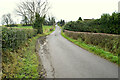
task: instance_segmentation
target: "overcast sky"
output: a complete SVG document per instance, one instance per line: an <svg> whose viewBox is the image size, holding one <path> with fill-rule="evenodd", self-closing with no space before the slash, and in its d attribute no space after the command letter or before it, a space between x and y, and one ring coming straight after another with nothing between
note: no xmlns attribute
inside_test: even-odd
<svg viewBox="0 0 120 80"><path fill-rule="evenodd" d="M96 18L100 18L100 17L103 13L107 13L111 14L116 11L117 13L118 11L118 1L120 1L120 0L49 0L51 7L50 11L49 9L49 14L50 16L54 16L57 20L63 19L67 21L72 21L70 20L74 21L78 19L78 17L82 17L84 19ZM0 21L2 16L2 15L7 13L11 13L14 18L14 21L18 22L20 21L20 17L18 17L15 13L14 9L16 8L18 2L19 3L21 1L25 1L23 0L0 0Z"/></svg>

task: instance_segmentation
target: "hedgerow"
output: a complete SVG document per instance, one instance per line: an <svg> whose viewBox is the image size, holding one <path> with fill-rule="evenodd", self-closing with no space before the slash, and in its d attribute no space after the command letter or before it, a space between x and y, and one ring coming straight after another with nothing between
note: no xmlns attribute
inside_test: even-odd
<svg viewBox="0 0 120 80"><path fill-rule="evenodd" d="M3 27L2 32L3 40L2 38L3 43L2 44L3 46L2 50L3 48L2 55L2 79L7 78L15 79L20 78L32 78L30 79L34 78L39 79L44 78L45 72L42 67L42 63L40 61L39 63L40 59L38 53L39 49L37 52L37 46L39 46L39 44L37 44L37 40L39 37L47 35L51 33L53 31L47 31L46 33L42 34L37 34L37 30L36 29L14 28L9 28ZM49 29L52 27L44 27L45 31L47 28Z"/></svg>
<svg viewBox="0 0 120 80"><path fill-rule="evenodd" d="M85 21L79 21L81 20L76 21L72 21L67 23L64 27L65 30L74 31L83 32L87 32L102 33L116 34L120 34L120 13L113 13L112 15L106 14L101 15L101 18L99 19L93 19Z"/></svg>
<svg viewBox="0 0 120 80"><path fill-rule="evenodd" d="M120 35L107 34L101 33L95 33L83 32L79 32L69 31L65 30L65 34L69 37L74 38L72 39L78 40L82 42L86 42L85 43L100 47L101 48L105 50L106 51L108 51L114 54L115 55L116 55L120 54Z"/></svg>
<svg viewBox="0 0 120 80"><path fill-rule="evenodd" d="M26 40L27 41L30 37L31 38L37 35L37 30L33 29L23 29L13 28L9 28L3 27L2 30L2 47L3 51L7 49L15 50L19 48L21 44L24 44Z"/></svg>

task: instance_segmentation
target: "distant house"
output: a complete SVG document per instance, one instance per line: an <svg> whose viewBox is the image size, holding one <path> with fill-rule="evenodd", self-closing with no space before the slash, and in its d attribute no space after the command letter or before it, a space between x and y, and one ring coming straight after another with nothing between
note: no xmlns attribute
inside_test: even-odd
<svg viewBox="0 0 120 80"><path fill-rule="evenodd" d="M94 18L90 19L84 19L84 21L87 21L94 20Z"/></svg>

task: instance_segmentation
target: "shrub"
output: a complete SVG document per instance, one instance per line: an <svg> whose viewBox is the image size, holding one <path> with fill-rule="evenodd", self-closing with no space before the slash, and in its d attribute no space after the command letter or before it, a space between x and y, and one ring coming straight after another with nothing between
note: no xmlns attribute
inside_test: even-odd
<svg viewBox="0 0 120 80"><path fill-rule="evenodd" d="M24 44L26 40L29 40L27 39L31 38L37 34L37 30L33 29L22 29L18 28L20 29L16 28L9 28L3 27L2 30L2 49L5 50L6 49L10 49L15 50L19 48L21 44Z"/></svg>
<svg viewBox="0 0 120 80"><path fill-rule="evenodd" d="M7 27L18 27L18 25L16 24L12 24L8 25L4 25Z"/></svg>
<svg viewBox="0 0 120 80"><path fill-rule="evenodd" d="M120 54L120 35L107 34L103 33L96 33L82 32L77 32L64 30L66 35L69 37L70 37L79 41L86 42L84 43L95 45L93 46L97 46L104 49L105 50L110 52L114 54L115 55L116 55Z"/></svg>

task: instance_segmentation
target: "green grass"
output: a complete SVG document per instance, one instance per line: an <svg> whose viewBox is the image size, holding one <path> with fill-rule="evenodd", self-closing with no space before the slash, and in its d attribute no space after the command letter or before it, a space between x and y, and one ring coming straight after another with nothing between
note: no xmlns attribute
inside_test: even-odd
<svg viewBox="0 0 120 80"><path fill-rule="evenodd" d="M43 32L45 33L50 32L50 28L53 28L53 26L43 26ZM33 29L32 26L20 26L18 27L13 27L16 28L22 28L29 29Z"/></svg>
<svg viewBox="0 0 120 80"><path fill-rule="evenodd" d="M47 26L43 25L43 33L45 33L45 34L51 31L50 30L50 29L55 27L51 26ZM23 26L19 25L18 27L12 27L15 28L22 28L25 29L23 28L28 29L33 29L32 26Z"/></svg>
<svg viewBox="0 0 120 80"><path fill-rule="evenodd" d="M49 32L52 27L53 29L53 26L43 26L43 31L44 33Z"/></svg>
<svg viewBox="0 0 120 80"><path fill-rule="evenodd" d="M24 78L22 77L29 78L39 78L38 72L38 68L39 64L38 57L36 55L35 49L35 45L36 41L39 36L38 34L37 36L31 39L30 39L28 43L29 43L29 47L24 47L22 50L23 55L21 56L23 56L22 59L19 55L20 59L19 57L20 60L19 61L23 64L19 67L20 69L20 70L16 76L18 78Z"/></svg>
<svg viewBox="0 0 120 80"><path fill-rule="evenodd" d="M116 56L109 52L107 52L100 48L99 47L87 44L81 41L80 39L78 40L73 39L67 36L62 32L61 31L61 35L65 38L72 42L80 47L84 48L84 49L88 50L88 51L100 56L103 58L104 58L114 63L119 64L118 61L118 56Z"/></svg>
<svg viewBox="0 0 120 80"><path fill-rule="evenodd" d="M13 28L24 28L33 29L32 26L20 26L16 27ZM51 26L44 26L43 24L43 30L48 29L53 27Z"/></svg>

